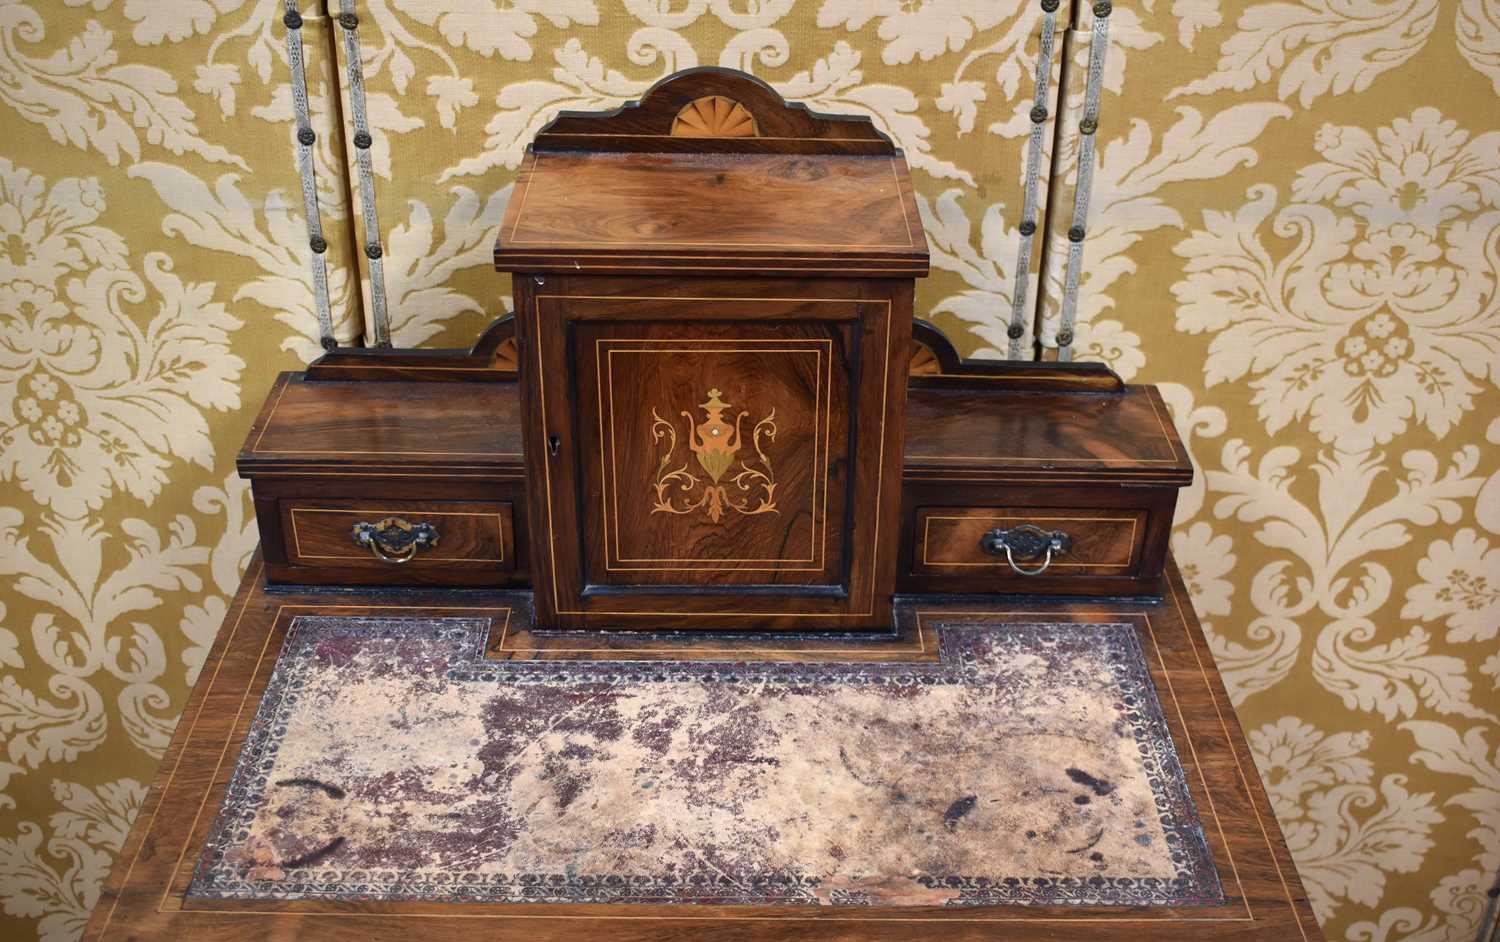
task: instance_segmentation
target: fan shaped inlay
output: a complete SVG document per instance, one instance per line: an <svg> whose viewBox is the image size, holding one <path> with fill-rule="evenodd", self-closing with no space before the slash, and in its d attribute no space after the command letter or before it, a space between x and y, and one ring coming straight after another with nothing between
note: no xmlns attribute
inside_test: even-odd
<svg viewBox="0 0 1500 942"><path fill-rule="evenodd" d="M674 120L670 132L671 136L706 138L730 138L759 136L754 117L741 103L727 97L714 95L695 99L682 108Z"/></svg>
<svg viewBox="0 0 1500 942"><path fill-rule="evenodd" d="M932 350L922 345L914 343L908 369L909 375L940 375L942 371L940 362Z"/></svg>

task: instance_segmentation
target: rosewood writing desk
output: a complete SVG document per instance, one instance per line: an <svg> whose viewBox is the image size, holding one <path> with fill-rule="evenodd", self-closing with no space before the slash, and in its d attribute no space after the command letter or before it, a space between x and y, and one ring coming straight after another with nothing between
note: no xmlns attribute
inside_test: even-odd
<svg viewBox="0 0 1500 942"><path fill-rule="evenodd" d="M531 146L495 252L518 304L468 351L335 351L275 384L238 460L252 487L262 542L85 934L91 939L474 937L505 939L1312 939L1318 930L1167 546L1176 495L1194 471L1155 388L1127 385L1101 365L965 363L938 331L912 319L913 278L926 274L926 247L902 155L864 119L811 114L750 77L712 68L675 75L615 113L559 116Z"/></svg>

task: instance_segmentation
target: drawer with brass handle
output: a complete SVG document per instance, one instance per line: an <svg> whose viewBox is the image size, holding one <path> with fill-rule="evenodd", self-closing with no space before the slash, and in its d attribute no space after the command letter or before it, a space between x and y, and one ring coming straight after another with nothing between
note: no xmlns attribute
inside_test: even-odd
<svg viewBox="0 0 1500 942"><path fill-rule="evenodd" d="M392 516L375 523L364 521L355 523L351 531L351 538L356 545L369 549L374 557L388 563L403 564L415 559L420 551L435 548L441 535L435 526L425 521L414 524L400 517Z"/></svg>
<svg viewBox="0 0 1500 942"><path fill-rule="evenodd" d="M1017 575L1037 576L1047 572L1056 557L1063 557L1072 546L1073 538L1064 530L1045 530L1030 522L1010 527L997 527L987 531L979 540L980 550L995 556L1003 556L1010 567ZM1041 559L1038 564L1030 564L1035 559Z"/></svg>
<svg viewBox="0 0 1500 942"><path fill-rule="evenodd" d="M978 503L961 506L934 504L912 508L908 522L910 537L900 578L902 591L973 593L1024 593L1097 595L1150 593L1160 576L1175 494L1147 489L1083 489L1009 488L995 491L996 504Z"/></svg>
<svg viewBox="0 0 1500 942"><path fill-rule="evenodd" d="M387 584L476 585L502 584L515 568L511 502L503 501L463 501L348 499L293 497L280 499L278 508L286 563L281 581L320 584L347 582L377 582Z"/></svg>

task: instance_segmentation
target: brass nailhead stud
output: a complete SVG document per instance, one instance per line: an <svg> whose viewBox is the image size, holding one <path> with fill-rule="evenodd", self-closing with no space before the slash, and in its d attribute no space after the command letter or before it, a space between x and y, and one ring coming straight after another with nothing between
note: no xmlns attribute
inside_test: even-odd
<svg viewBox="0 0 1500 942"><path fill-rule="evenodd" d="M1047 121L1048 112L1046 106L1037 105L1032 108L1030 112L1030 118L1035 123L1041 123Z"/></svg>
<svg viewBox="0 0 1500 942"><path fill-rule="evenodd" d="M1076 243L1084 241L1085 236L1085 231L1083 227L1079 226L1074 226L1069 228L1067 235L1069 241Z"/></svg>
<svg viewBox="0 0 1500 942"><path fill-rule="evenodd" d="M372 243L366 246L365 251L367 257L374 260L381 258L383 254L381 246L377 243Z"/></svg>
<svg viewBox="0 0 1500 942"><path fill-rule="evenodd" d="M370 134L361 130L354 135L353 142L357 149L368 149L372 144L372 139Z"/></svg>
<svg viewBox="0 0 1500 942"><path fill-rule="evenodd" d="M1112 4L1106 0L1101 0L1101 2L1095 3L1092 9L1095 16L1099 18L1107 18L1112 12Z"/></svg>
<svg viewBox="0 0 1500 942"><path fill-rule="evenodd" d="M300 128L297 133L297 139L302 145L309 146L315 143L316 135L314 131L310 128Z"/></svg>
<svg viewBox="0 0 1500 942"><path fill-rule="evenodd" d="M1018 324L1011 324L1007 330L1007 336L1011 339L1020 339L1024 334L1024 329L1022 325Z"/></svg>
<svg viewBox="0 0 1500 942"><path fill-rule="evenodd" d="M283 18L283 23L288 30L295 30L300 28L303 22L300 14L297 10L287 11Z"/></svg>
<svg viewBox="0 0 1500 942"><path fill-rule="evenodd" d="M310 240L309 245L314 253L321 254L325 252L328 246L326 240L320 236L313 236Z"/></svg>
<svg viewBox="0 0 1500 942"><path fill-rule="evenodd" d="M358 25L359 19L357 15L352 12L343 12L338 18L340 25L347 30L354 30Z"/></svg>
<svg viewBox="0 0 1500 942"><path fill-rule="evenodd" d="M1036 224L1030 220L1023 220L1018 227L1020 235L1029 237L1036 231Z"/></svg>
<svg viewBox="0 0 1500 942"><path fill-rule="evenodd" d="M1057 334L1056 339L1057 343L1061 346L1067 346L1071 344L1074 338L1072 330L1062 330Z"/></svg>
<svg viewBox="0 0 1500 942"><path fill-rule="evenodd" d="M1086 117L1080 123L1080 130L1082 134L1091 135L1097 131L1097 120L1091 117Z"/></svg>

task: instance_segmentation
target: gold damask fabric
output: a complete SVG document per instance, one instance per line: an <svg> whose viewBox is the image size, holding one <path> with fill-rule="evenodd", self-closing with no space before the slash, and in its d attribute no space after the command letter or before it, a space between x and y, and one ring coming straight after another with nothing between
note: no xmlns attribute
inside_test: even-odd
<svg viewBox="0 0 1500 942"><path fill-rule="evenodd" d="M257 536L233 457L273 376L316 355L320 303L343 342L373 335L370 312L385 305L396 345L464 345L505 306L507 284L489 269L489 251L525 141L557 110L611 108L681 67L719 64L751 71L818 110L867 114L907 152L934 258L917 306L972 355L1003 355L1012 309L1038 310L1044 345L1064 329L1066 235L1075 198L1094 6L1065 3L1044 106L1037 252L1018 255L1044 14L1040 0L471 0L328 0L299 9L313 183L328 275L319 286L305 208L285 4L274 0L9 0L0 6L0 783L0 935L75 939L166 744ZM1160 383L1201 473L1181 503L1173 543L1325 934L1353 942L1431 942L1474 939L1500 866L1500 137L1500 10L1492 0L1137 0L1110 10L1073 344L1079 358L1105 360L1129 380ZM358 119L368 123L366 162L355 142Z"/></svg>

